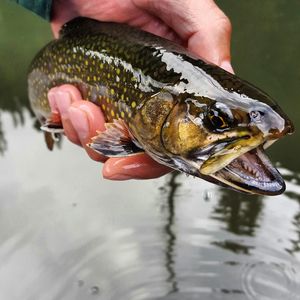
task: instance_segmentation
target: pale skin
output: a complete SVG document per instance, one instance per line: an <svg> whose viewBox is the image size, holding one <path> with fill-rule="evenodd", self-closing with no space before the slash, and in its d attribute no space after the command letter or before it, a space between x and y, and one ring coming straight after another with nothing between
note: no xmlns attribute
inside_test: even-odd
<svg viewBox="0 0 300 300"><path fill-rule="evenodd" d="M82 0L55 0L53 4L53 15L51 23L53 32L56 38L62 24L75 17L80 15L104 21L111 21L129 24L179 43L183 45L197 55L220 66L228 71L233 72L230 62L230 49L231 27L229 19L212 0L92 0L88 1ZM61 115L65 133L70 141L83 147L92 159L104 163L102 171L104 178L118 180L155 178L170 172L170 169L157 163L146 154L120 158L108 158L94 152L86 146L90 139L100 131L104 130L104 117L99 107L83 99L77 89L70 85L63 85L49 91L48 95L52 111Z"/></svg>

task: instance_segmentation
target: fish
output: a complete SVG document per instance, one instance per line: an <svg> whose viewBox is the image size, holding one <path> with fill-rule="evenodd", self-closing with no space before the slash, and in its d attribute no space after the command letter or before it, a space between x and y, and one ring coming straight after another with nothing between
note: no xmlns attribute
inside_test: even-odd
<svg viewBox="0 0 300 300"><path fill-rule="evenodd" d="M105 117L105 131L99 132L88 145L91 149L108 157L120 157L139 154L145 152L156 161L173 169L243 193L266 195L277 195L283 193L285 189L284 179L265 153L265 149L283 136L293 133L294 127L291 121L274 100L266 93L248 82L197 56L176 43L125 24L104 22L82 17L78 17L63 25L58 39L49 42L34 58L29 68L28 77L28 90L31 106L44 131L48 134L58 134L64 131L59 117L51 112L47 95L51 88L65 84L72 84L78 88L83 98L99 106Z"/></svg>

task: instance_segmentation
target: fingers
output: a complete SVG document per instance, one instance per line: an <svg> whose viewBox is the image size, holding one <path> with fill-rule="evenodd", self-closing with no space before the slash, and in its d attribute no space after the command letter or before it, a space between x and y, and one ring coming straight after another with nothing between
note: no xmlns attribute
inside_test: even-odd
<svg viewBox="0 0 300 300"><path fill-rule="evenodd" d="M69 109L73 102L81 100L81 96L78 90L74 87L70 85L64 85L62 86L53 88L49 91L48 96L49 101L52 113L59 114L63 125L64 131L69 140L76 144L80 145L80 141L78 136L69 118L68 113Z"/></svg>
<svg viewBox="0 0 300 300"><path fill-rule="evenodd" d="M146 10L151 12L165 22L171 28L175 31L182 40L186 42L188 49L197 55L226 69L231 72L233 71L230 62L230 51L231 25L229 20L225 14L220 9L213 0L192 0L188 1L178 0L163 0L159 1L149 0L134 0L136 5Z"/></svg>
<svg viewBox="0 0 300 300"><path fill-rule="evenodd" d="M49 101L52 111L60 114L65 134L71 142L84 147L88 154L93 160L100 161L105 161L106 157L96 153L85 145L90 142L91 138L97 135L97 130L103 131L105 122L104 117L101 111L97 106L90 102L83 100L78 90L73 85L64 85L62 86L51 89L48 94Z"/></svg>
<svg viewBox="0 0 300 300"><path fill-rule="evenodd" d="M107 160L107 157L101 155L86 146L91 140L91 138L97 135L97 131L105 131L104 121L104 117L101 111L97 106L90 102L83 100L78 90L73 85L64 85L50 90L48 94L49 102L51 107L52 113L59 114L64 128L65 133L70 141L83 147L92 159L97 161L106 162L103 169L103 176L108 179L116 180L135 179L145 179L158 177L170 172L169 168L162 166L145 154L136 155L122 158L111 158Z"/></svg>
<svg viewBox="0 0 300 300"><path fill-rule="evenodd" d="M104 156L97 153L86 145L91 142L91 139L97 135L97 131L104 131L105 129L104 125L105 121L102 113L99 108L92 103L87 101L79 101L81 102L76 102L70 107L69 112L69 118L73 127L78 135L81 144L85 149L88 154L93 160L105 162L107 158Z"/></svg>
<svg viewBox="0 0 300 300"><path fill-rule="evenodd" d="M161 176L171 171L171 169L158 163L146 154L140 154L121 158L109 158L105 163L103 169L103 174L104 178L114 180L142 179L147 179L156 178Z"/></svg>

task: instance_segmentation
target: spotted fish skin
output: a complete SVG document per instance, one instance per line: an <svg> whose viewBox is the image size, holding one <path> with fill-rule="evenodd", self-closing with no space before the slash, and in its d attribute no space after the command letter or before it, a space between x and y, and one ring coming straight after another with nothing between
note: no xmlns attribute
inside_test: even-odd
<svg viewBox="0 0 300 300"><path fill-rule="evenodd" d="M28 79L30 101L33 109L41 120L50 115L50 109L47 97L47 93L52 87L67 83L75 85L82 94L83 98L93 102L101 108L108 122L120 118L129 121L141 101L159 91L166 85L173 85L180 80L180 75L166 69L167 65L159 59L162 50L155 46L155 38L147 34L124 25L112 23L101 23L85 18L78 18L68 24L62 29L60 39L51 42L37 54L30 68Z"/></svg>
<svg viewBox="0 0 300 300"><path fill-rule="evenodd" d="M100 22L91 19L79 17L69 22L63 26L59 39L52 41L37 54L30 67L28 77L28 90L32 109L42 124L51 120L52 116L47 96L49 89L66 83L76 85L83 98L94 103L102 109L107 123L107 132L94 139L90 146L95 150L105 155L113 156L133 154L142 149L159 162L173 168L218 184L245 192L261 194L280 194L284 189L284 182L279 173L263 155L261 148L294 131L292 123L276 103L264 92L236 76L194 55L175 43L132 27L123 24ZM256 166L265 165L256 170ZM129 139L133 141L131 145Z"/></svg>

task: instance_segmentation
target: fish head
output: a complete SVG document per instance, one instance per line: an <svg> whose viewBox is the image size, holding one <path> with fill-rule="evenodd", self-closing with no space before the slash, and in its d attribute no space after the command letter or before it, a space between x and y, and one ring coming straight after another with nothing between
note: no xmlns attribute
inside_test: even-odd
<svg viewBox="0 0 300 300"><path fill-rule="evenodd" d="M205 97L187 97L183 101L179 101L167 118L163 128L161 136L162 142L178 169L217 184L248 193L274 195L282 193L285 189L285 184L283 178L264 153L264 149L283 136L293 132L293 126L291 122L276 104L270 98L265 101L260 101L256 99L245 99L240 94L234 98L231 94L230 97L217 97L213 99Z"/></svg>

